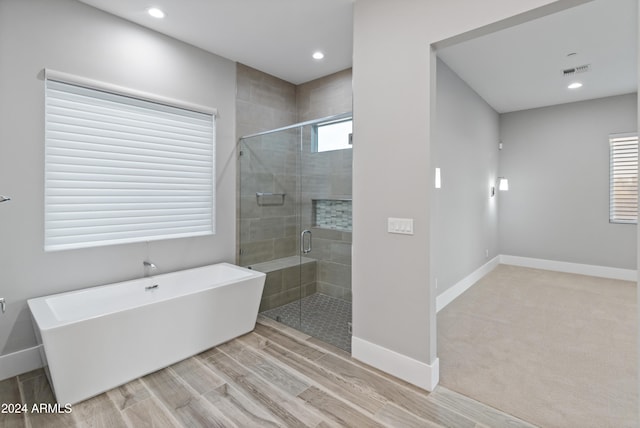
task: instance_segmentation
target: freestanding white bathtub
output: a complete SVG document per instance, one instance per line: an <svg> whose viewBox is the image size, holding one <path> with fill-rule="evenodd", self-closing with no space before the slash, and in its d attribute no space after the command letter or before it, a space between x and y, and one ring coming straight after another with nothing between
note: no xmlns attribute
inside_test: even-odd
<svg viewBox="0 0 640 428"><path fill-rule="evenodd" d="M246 333L254 329L266 274L225 263L213 265L102 286L32 299L28 301L37 337L43 348L43 362L58 403L76 403L181 360Z"/></svg>

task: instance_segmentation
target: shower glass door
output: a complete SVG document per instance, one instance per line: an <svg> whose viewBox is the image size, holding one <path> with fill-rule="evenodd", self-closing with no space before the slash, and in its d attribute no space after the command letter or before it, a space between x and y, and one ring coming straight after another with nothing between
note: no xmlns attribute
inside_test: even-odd
<svg viewBox="0 0 640 428"><path fill-rule="evenodd" d="M239 179L240 196L239 201L239 264L267 274L259 312L301 331L301 299L303 295L302 264L301 237L303 233L300 204L301 142L302 130L299 126L243 138L240 141L239 166L240 170ZM311 239L305 231L303 251L308 251Z"/></svg>
<svg viewBox="0 0 640 428"><path fill-rule="evenodd" d="M267 274L260 309L262 314L350 352L351 292L351 208L352 156L350 132L351 121L348 114L295 125L242 138L239 145L239 207L238 214L239 236L239 264ZM342 146L329 144L337 132Z"/></svg>

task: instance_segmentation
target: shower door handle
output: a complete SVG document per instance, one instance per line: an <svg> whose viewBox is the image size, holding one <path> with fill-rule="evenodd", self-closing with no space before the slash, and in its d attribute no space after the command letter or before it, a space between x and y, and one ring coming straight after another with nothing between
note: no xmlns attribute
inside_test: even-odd
<svg viewBox="0 0 640 428"><path fill-rule="evenodd" d="M301 252L303 254L307 254L311 252L312 250L312 232L309 230L306 230L302 231L300 240ZM305 235L308 235L308 244L305 248Z"/></svg>

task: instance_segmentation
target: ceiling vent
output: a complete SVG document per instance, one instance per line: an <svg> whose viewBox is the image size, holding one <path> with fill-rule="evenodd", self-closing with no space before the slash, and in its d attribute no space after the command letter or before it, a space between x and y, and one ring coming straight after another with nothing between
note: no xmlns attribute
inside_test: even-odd
<svg viewBox="0 0 640 428"><path fill-rule="evenodd" d="M591 67L590 63L585 65L583 65L563 70L563 75L566 76L571 76L576 74L583 73L590 71Z"/></svg>

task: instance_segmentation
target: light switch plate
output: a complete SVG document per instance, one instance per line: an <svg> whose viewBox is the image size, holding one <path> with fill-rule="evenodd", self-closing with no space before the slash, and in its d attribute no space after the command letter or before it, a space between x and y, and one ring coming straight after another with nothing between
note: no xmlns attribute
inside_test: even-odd
<svg viewBox="0 0 640 428"><path fill-rule="evenodd" d="M413 235L413 219L399 218L388 218L388 233L402 234Z"/></svg>

